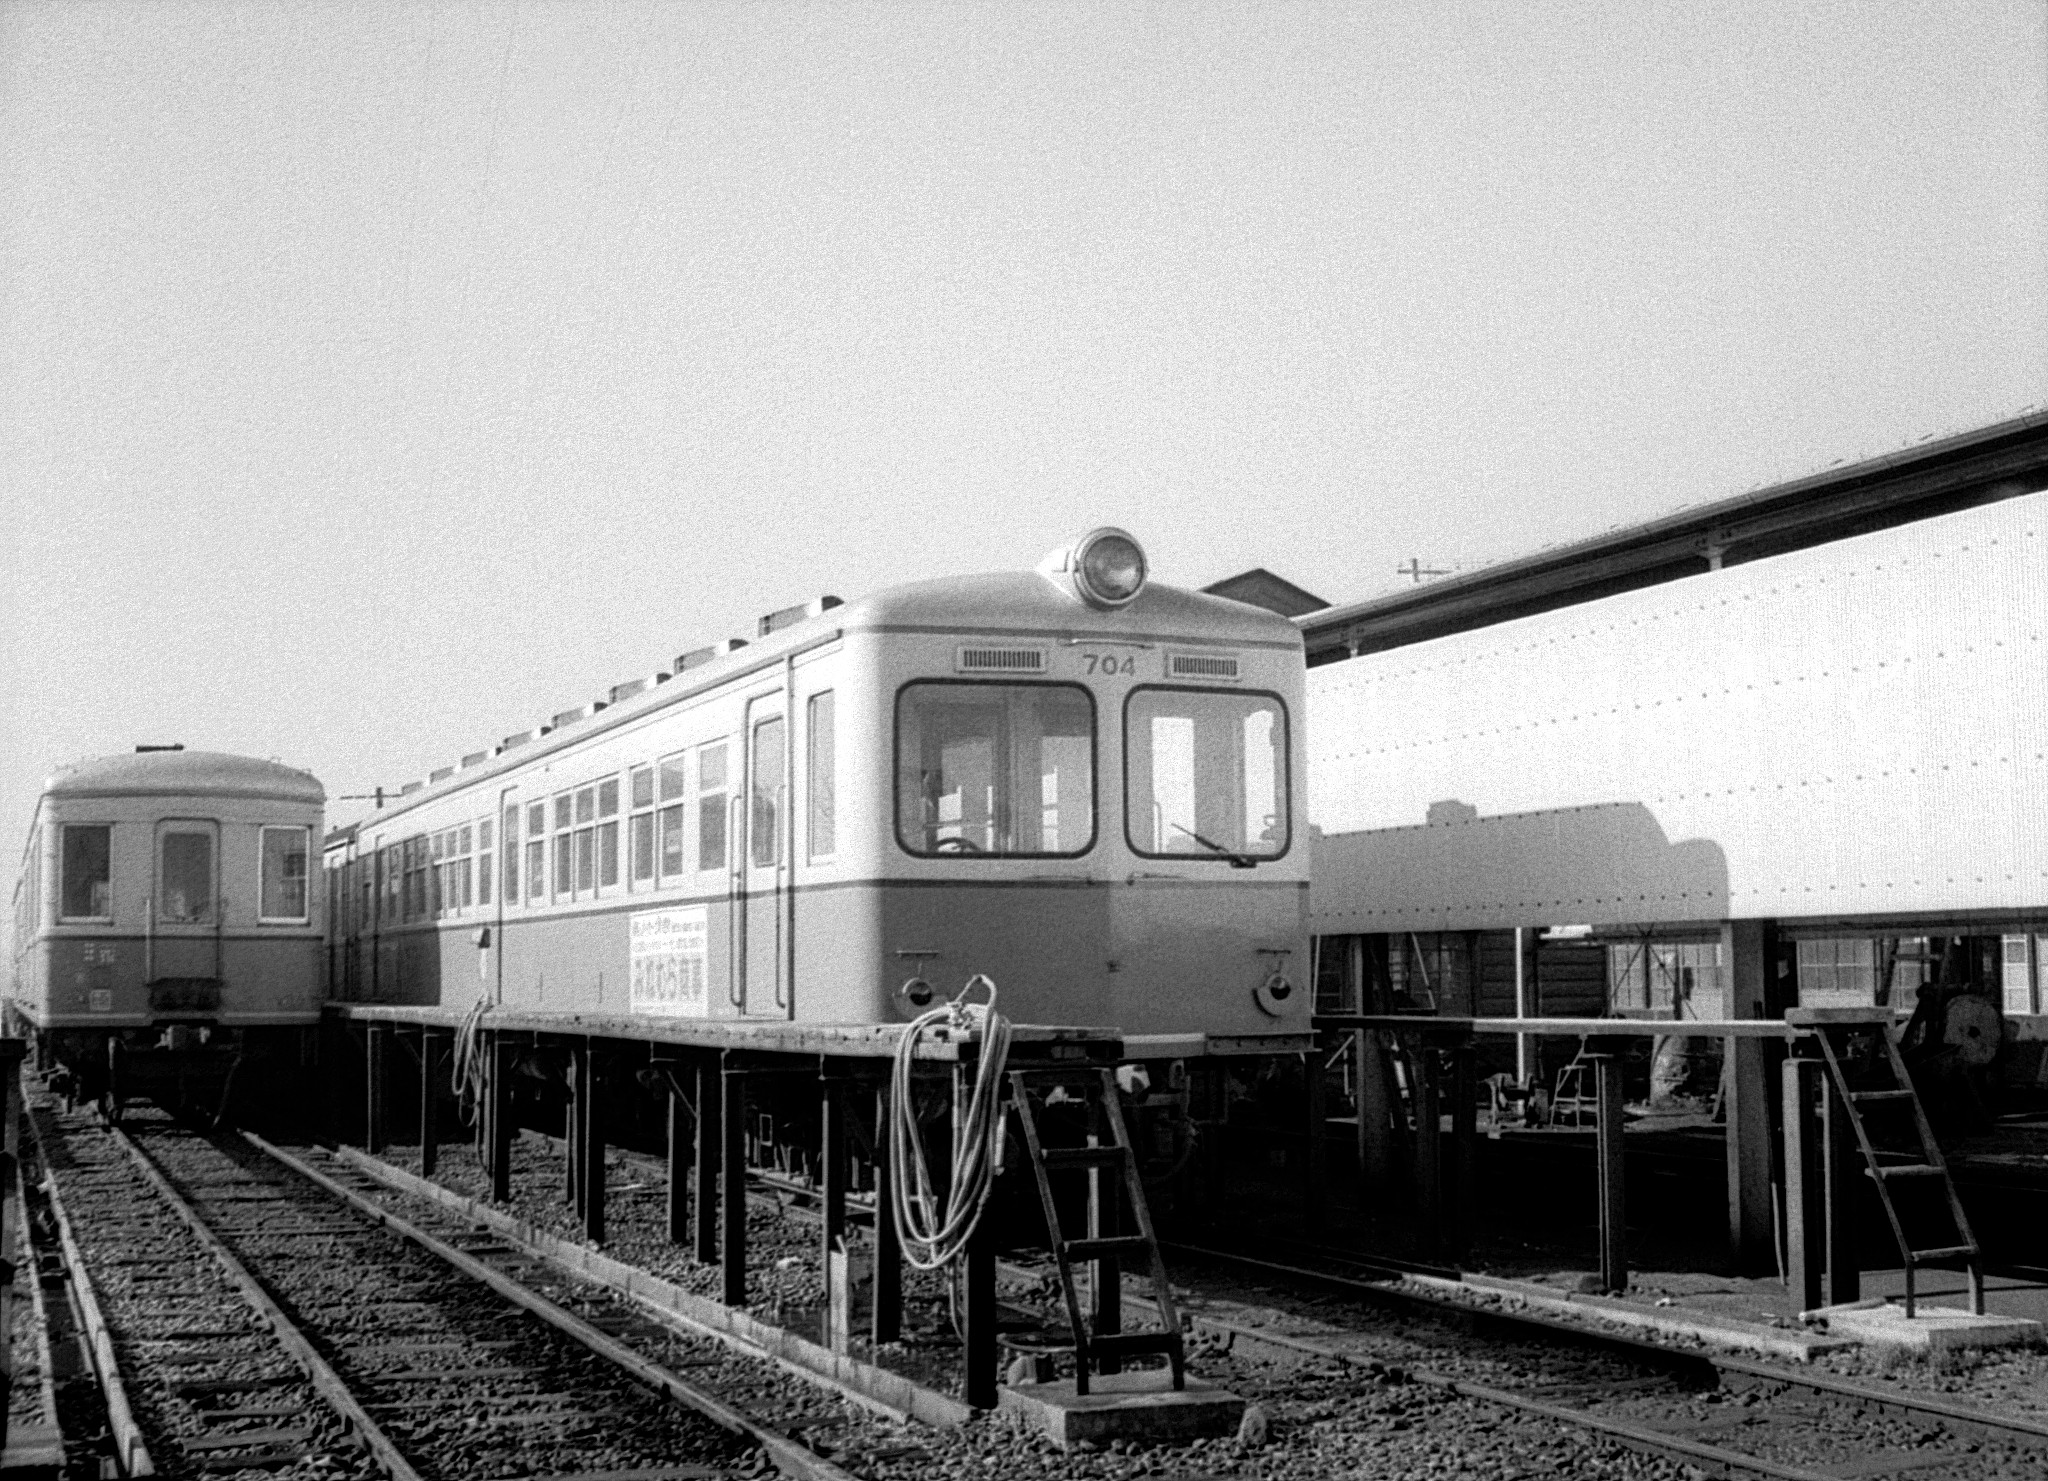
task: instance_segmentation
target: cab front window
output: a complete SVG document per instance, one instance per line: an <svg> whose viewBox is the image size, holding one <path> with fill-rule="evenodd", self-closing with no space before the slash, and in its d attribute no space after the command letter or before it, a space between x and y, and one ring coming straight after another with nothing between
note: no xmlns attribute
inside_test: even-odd
<svg viewBox="0 0 2048 1481"><path fill-rule="evenodd" d="M1212 858L1243 866L1279 857L1289 846L1286 712L1279 698L1271 694L1151 687L1133 689L1126 707L1127 836L1134 852L1145 857Z"/></svg>
<svg viewBox="0 0 2048 1481"><path fill-rule="evenodd" d="M896 723L896 811L898 840L904 849L918 856L1078 856L1093 846L1095 707L1088 690L1076 685L927 680L906 685L898 695Z"/></svg>

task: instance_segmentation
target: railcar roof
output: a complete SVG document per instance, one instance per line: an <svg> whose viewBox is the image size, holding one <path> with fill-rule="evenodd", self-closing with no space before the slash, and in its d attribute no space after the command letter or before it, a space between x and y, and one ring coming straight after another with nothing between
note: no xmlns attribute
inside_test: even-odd
<svg viewBox="0 0 2048 1481"><path fill-rule="evenodd" d="M821 620L847 630L879 628L1035 632L1134 639L1299 645L1301 636L1294 624L1264 608L1150 581L1129 605L1114 611L1098 610L1065 593L1037 572L1003 572L934 579L900 585L851 601Z"/></svg>
<svg viewBox="0 0 2048 1481"><path fill-rule="evenodd" d="M716 685L817 642L821 634L869 631L921 631L1028 637L1223 644L1301 649L1304 638L1294 623L1266 609L1196 591L1151 582L1122 610L1104 611L1090 607L1033 570L929 579L895 586L847 602L790 625L656 688L650 688L516 748L505 748L442 779L402 793L375 815L381 825L420 805ZM329 848L349 840L329 837Z"/></svg>
<svg viewBox="0 0 2048 1481"><path fill-rule="evenodd" d="M318 805L326 801L323 785L309 773L274 762L224 753L193 751L160 751L121 754L90 759L59 770L45 782L45 797L100 797L126 795L185 795L242 797Z"/></svg>

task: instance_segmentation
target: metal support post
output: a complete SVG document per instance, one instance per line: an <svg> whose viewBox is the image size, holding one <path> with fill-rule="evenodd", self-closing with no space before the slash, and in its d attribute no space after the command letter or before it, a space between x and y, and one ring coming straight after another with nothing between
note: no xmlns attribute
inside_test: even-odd
<svg viewBox="0 0 2048 1481"><path fill-rule="evenodd" d="M1353 1036L1354 1068L1359 1088L1358 1100L1360 1116L1358 1135L1360 1165L1364 1181L1364 1193L1369 1197L1389 1188L1394 1168L1392 1124L1394 1098L1390 1081L1386 1043L1379 1030L1357 1030Z"/></svg>
<svg viewBox="0 0 2048 1481"><path fill-rule="evenodd" d="M720 1111L723 1094L721 1070L716 1054L706 1054L697 1064L695 1077L697 1114L694 1131L694 1258L705 1265L716 1261L718 1254L718 1206L722 1137Z"/></svg>
<svg viewBox="0 0 2048 1481"><path fill-rule="evenodd" d="M1776 1243L1772 1201L1772 1136L1767 1052L1762 1040L1736 1037L1725 1041L1723 1092L1731 1254L1740 1273L1760 1274L1776 1269ZM1729 982L1728 1015L1735 1019L1764 1019L1783 1015L1777 979L1777 933L1774 921L1738 920L1722 924L1722 950Z"/></svg>
<svg viewBox="0 0 2048 1481"><path fill-rule="evenodd" d="M979 1409L995 1409L998 1401L998 1350L996 1324L996 1258L991 1222L985 1218L970 1238L965 1256L965 1286L963 1399L969 1406Z"/></svg>
<svg viewBox="0 0 2048 1481"><path fill-rule="evenodd" d="M4 1081L4 1106L0 1106L0 1267L8 1277L0 1283L0 1332L13 1333L17 1285L15 1274L17 1262L27 1263L19 1289L28 1294L28 1282L42 1279L32 1250L20 1247L18 1235L28 1222L14 1200L22 1188L19 1166L21 1147L21 1072L28 1041L17 1038L0 1039L0 1081ZM0 1345L0 1401L11 1394L16 1378L12 1341ZM10 1426L7 1415L0 1411L0 1447L4 1447Z"/></svg>
<svg viewBox="0 0 2048 1481"><path fill-rule="evenodd" d="M581 1142L578 1158L581 1174L581 1206L579 1211L586 1236L593 1243L602 1245L606 1236L605 1126L601 1104L599 1054L595 1049L586 1048L583 1061L584 1077L580 1123Z"/></svg>
<svg viewBox="0 0 2048 1481"><path fill-rule="evenodd" d="M852 1277L847 1229L847 1174L845 1108L842 1085L827 1073L820 1075L820 1115L821 1267L825 1274L826 1300L826 1345L834 1352L846 1352L852 1329Z"/></svg>
<svg viewBox="0 0 2048 1481"><path fill-rule="evenodd" d="M365 1151L373 1156L382 1155L387 1145L385 1130L385 1083L390 1030L387 1025L373 1022L366 1026L366 1102Z"/></svg>
<svg viewBox="0 0 2048 1481"><path fill-rule="evenodd" d="M1786 1264L1786 1278L1799 1311L1820 1307L1825 1301L1823 1277L1829 1227L1817 1092L1826 1092L1825 1063L1810 1058L1787 1058L1781 1068Z"/></svg>
<svg viewBox="0 0 2048 1481"><path fill-rule="evenodd" d="M565 1081L567 1094L565 1102L563 1132L564 1158L564 1199L571 1209L579 1214L582 1209L582 1185L580 1157L583 1141L583 1117L585 1105L588 1055L585 1046L577 1045L570 1048Z"/></svg>
<svg viewBox="0 0 2048 1481"><path fill-rule="evenodd" d="M721 1072L721 1165L720 1169L722 1216L721 1245L722 1301L729 1306L744 1306L747 1301L746 1250L746 1150L745 1146L746 1074L730 1051L726 1051Z"/></svg>
<svg viewBox="0 0 2048 1481"><path fill-rule="evenodd" d="M1477 1168L1476 1045L1468 1038L1450 1048L1451 1087L1452 1159L1447 1236L1450 1250L1462 1254L1468 1247L1473 1227Z"/></svg>
<svg viewBox="0 0 2048 1481"><path fill-rule="evenodd" d="M489 1111L491 1200L502 1203L510 1200L511 1172L514 1119L512 1100L512 1082L516 1057L514 1048L500 1032L492 1037L489 1095Z"/></svg>
<svg viewBox="0 0 2048 1481"><path fill-rule="evenodd" d="M1434 1046L1424 1043L1415 1045L1409 1061L1414 1074L1416 1227L1423 1251L1434 1254L1440 1251L1443 1243L1443 1196L1442 1141L1438 1091L1439 1075Z"/></svg>
<svg viewBox="0 0 2048 1481"><path fill-rule="evenodd" d="M1540 948L1540 930L1524 927L1514 931L1515 972L1515 1009L1517 1017L1523 1019L1536 1016L1540 997L1537 970ZM1531 1034L1517 1034L1516 1039L1516 1073L1518 1086L1528 1087L1539 1070L1537 1042Z"/></svg>
<svg viewBox="0 0 2048 1481"><path fill-rule="evenodd" d="M886 1076L878 1084L874 1098L876 1129L874 1144L875 1202L874 1241L874 1269L870 1337L875 1345L897 1342L901 1336L902 1292L901 1250L894 1218L889 1151L891 1128L891 1086Z"/></svg>
<svg viewBox="0 0 2048 1481"><path fill-rule="evenodd" d="M1616 1295L1626 1290L1628 1282L1625 1230L1626 1211L1623 1106L1622 1058L1618 1045L1615 1050L1593 1056L1596 1082L1600 1263L1600 1277L1603 1290Z"/></svg>
<svg viewBox="0 0 2048 1481"><path fill-rule="evenodd" d="M437 1115L438 1111L437 1074L444 1035L430 1027L422 1027L420 1061L420 1141L421 1177L431 1178L437 1169L438 1135Z"/></svg>
<svg viewBox="0 0 2048 1481"><path fill-rule="evenodd" d="M1860 1299L1860 1258L1855 1235L1854 1200L1862 1190L1865 1164L1847 1108L1833 1084L1823 1079L1820 1141L1824 1169L1826 1248L1825 1301L1830 1305L1850 1304Z"/></svg>
<svg viewBox="0 0 2048 1481"><path fill-rule="evenodd" d="M1327 1049L1318 1037L1311 1045L1305 1057L1305 1096L1306 1144L1302 1170L1304 1213L1309 1228L1321 1227L1325 1217L1326 1151L1327 1112L1324 1062Z"/></svg>
<svg viewBox="0 0 2048 1481"><path fill-rule="evenodd" d="M671 1064L657 1067L663 1075L666 1091L667 1173L666 1204L666 1235L671 1244L682 1245L688 1242L689 1232L688 1164L691 1156L691 1129L687 1106L675 1081L675 1067Z"/></svg>

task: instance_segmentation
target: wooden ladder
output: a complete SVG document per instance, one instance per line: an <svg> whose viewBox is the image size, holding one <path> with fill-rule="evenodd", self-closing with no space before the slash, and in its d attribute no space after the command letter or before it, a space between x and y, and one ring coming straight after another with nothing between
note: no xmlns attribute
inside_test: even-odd
<svg viewBox="0 0 2048 1481"><path fill-rule="evenodd" d="M1113 1068L1094 1070L1011 1070L1013 1099L1033 1168L1062 1285L1075 1352L1075 1395L1088 1394L1091 1371L1116 1372L1126 1356L1166 1354L1175 1391L1185 1387L1185 1352L1182 1332L1146 1201L1135 1154L1121 1109ZM1057 1086L1080 1090L1090 1113L1089 1146L1047 1149L1042 1143L1031 1091ZM1139 1258L1148 1260L1161 1329L1126 1333L1116 1329L1121 1262ZM1068 1240L1062 1228L1051 1184L1052 1172L1082 1170L1091 1176L1087 1237ZM1092 1286L1103 1329L1091 1331L1083 1318L1073 1267L1084 1262L1093 1264ZM1118 1173L1138 1233L1125 1236L1114 1231L1115 1186L1105 1182Z"/></svg>
<svg viewBox="0 0 2048 1481"><path fill-rule="evenodd" d="M1818 1040L1833 1083L1888 1218L1904 1267L1906 1317L1914 1316L1916 1267L1924 1263L1962 1261L1969 1275L1972 1312L1984 1314L1982 1256L1922 1104L1902 1058L1890 1022L1864 1014L1835 1019L1824 1010L1803 1014L1796 1011L1787 1018L1810 1029ZM1914 1250L1893 1198L1893 1183L1939 1178L1955 1233L1955 1243ZM1919 1154L1884 1151L1875 1146L1866 1123L1865 1108L1910 1108ZM1876 1064L1888 1072L1888 1083L1857 1089L1851 1086L1849 1039L1868 1034L1883 1046L1883 1059Z"/></svg>

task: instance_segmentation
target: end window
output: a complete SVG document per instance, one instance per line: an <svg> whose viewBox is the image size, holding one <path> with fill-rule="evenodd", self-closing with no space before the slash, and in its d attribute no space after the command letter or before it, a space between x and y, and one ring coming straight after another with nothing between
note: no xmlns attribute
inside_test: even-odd
<svg viewBox="0 0 2048 1481"><path fill-rule="evenodd" d="M66 919L110 919L112 914L110 876L110 825L67 825L62 828L62 890L60 917Z"/></svg>
<svg viewBox="0 0 2048 1481"><path fill-rule="evenodd" d="M1147 687L1132 690L1126 706L1127 834L1132 851L1144 857L1210 858L1241 864L1280 857L1289 847L1286 715L1279 697L1268 694Z"/></svg>
<svg viewBox="0 0 2048 1481"><path fill-rule="evenodd" d="M1077 685L926 681L907 684L898 696L896 730L896 822L898 840L909 853L922 856L1077 856L1093 846L1095 706L1089 691Z"/></svg>
<svg viewBox="0 0 2048 1481"><path fill-rule="evenodd" d="M302 827L263 827L261 833L260 920L306 922L309 914L308 876L308 831Z"/></svg>

